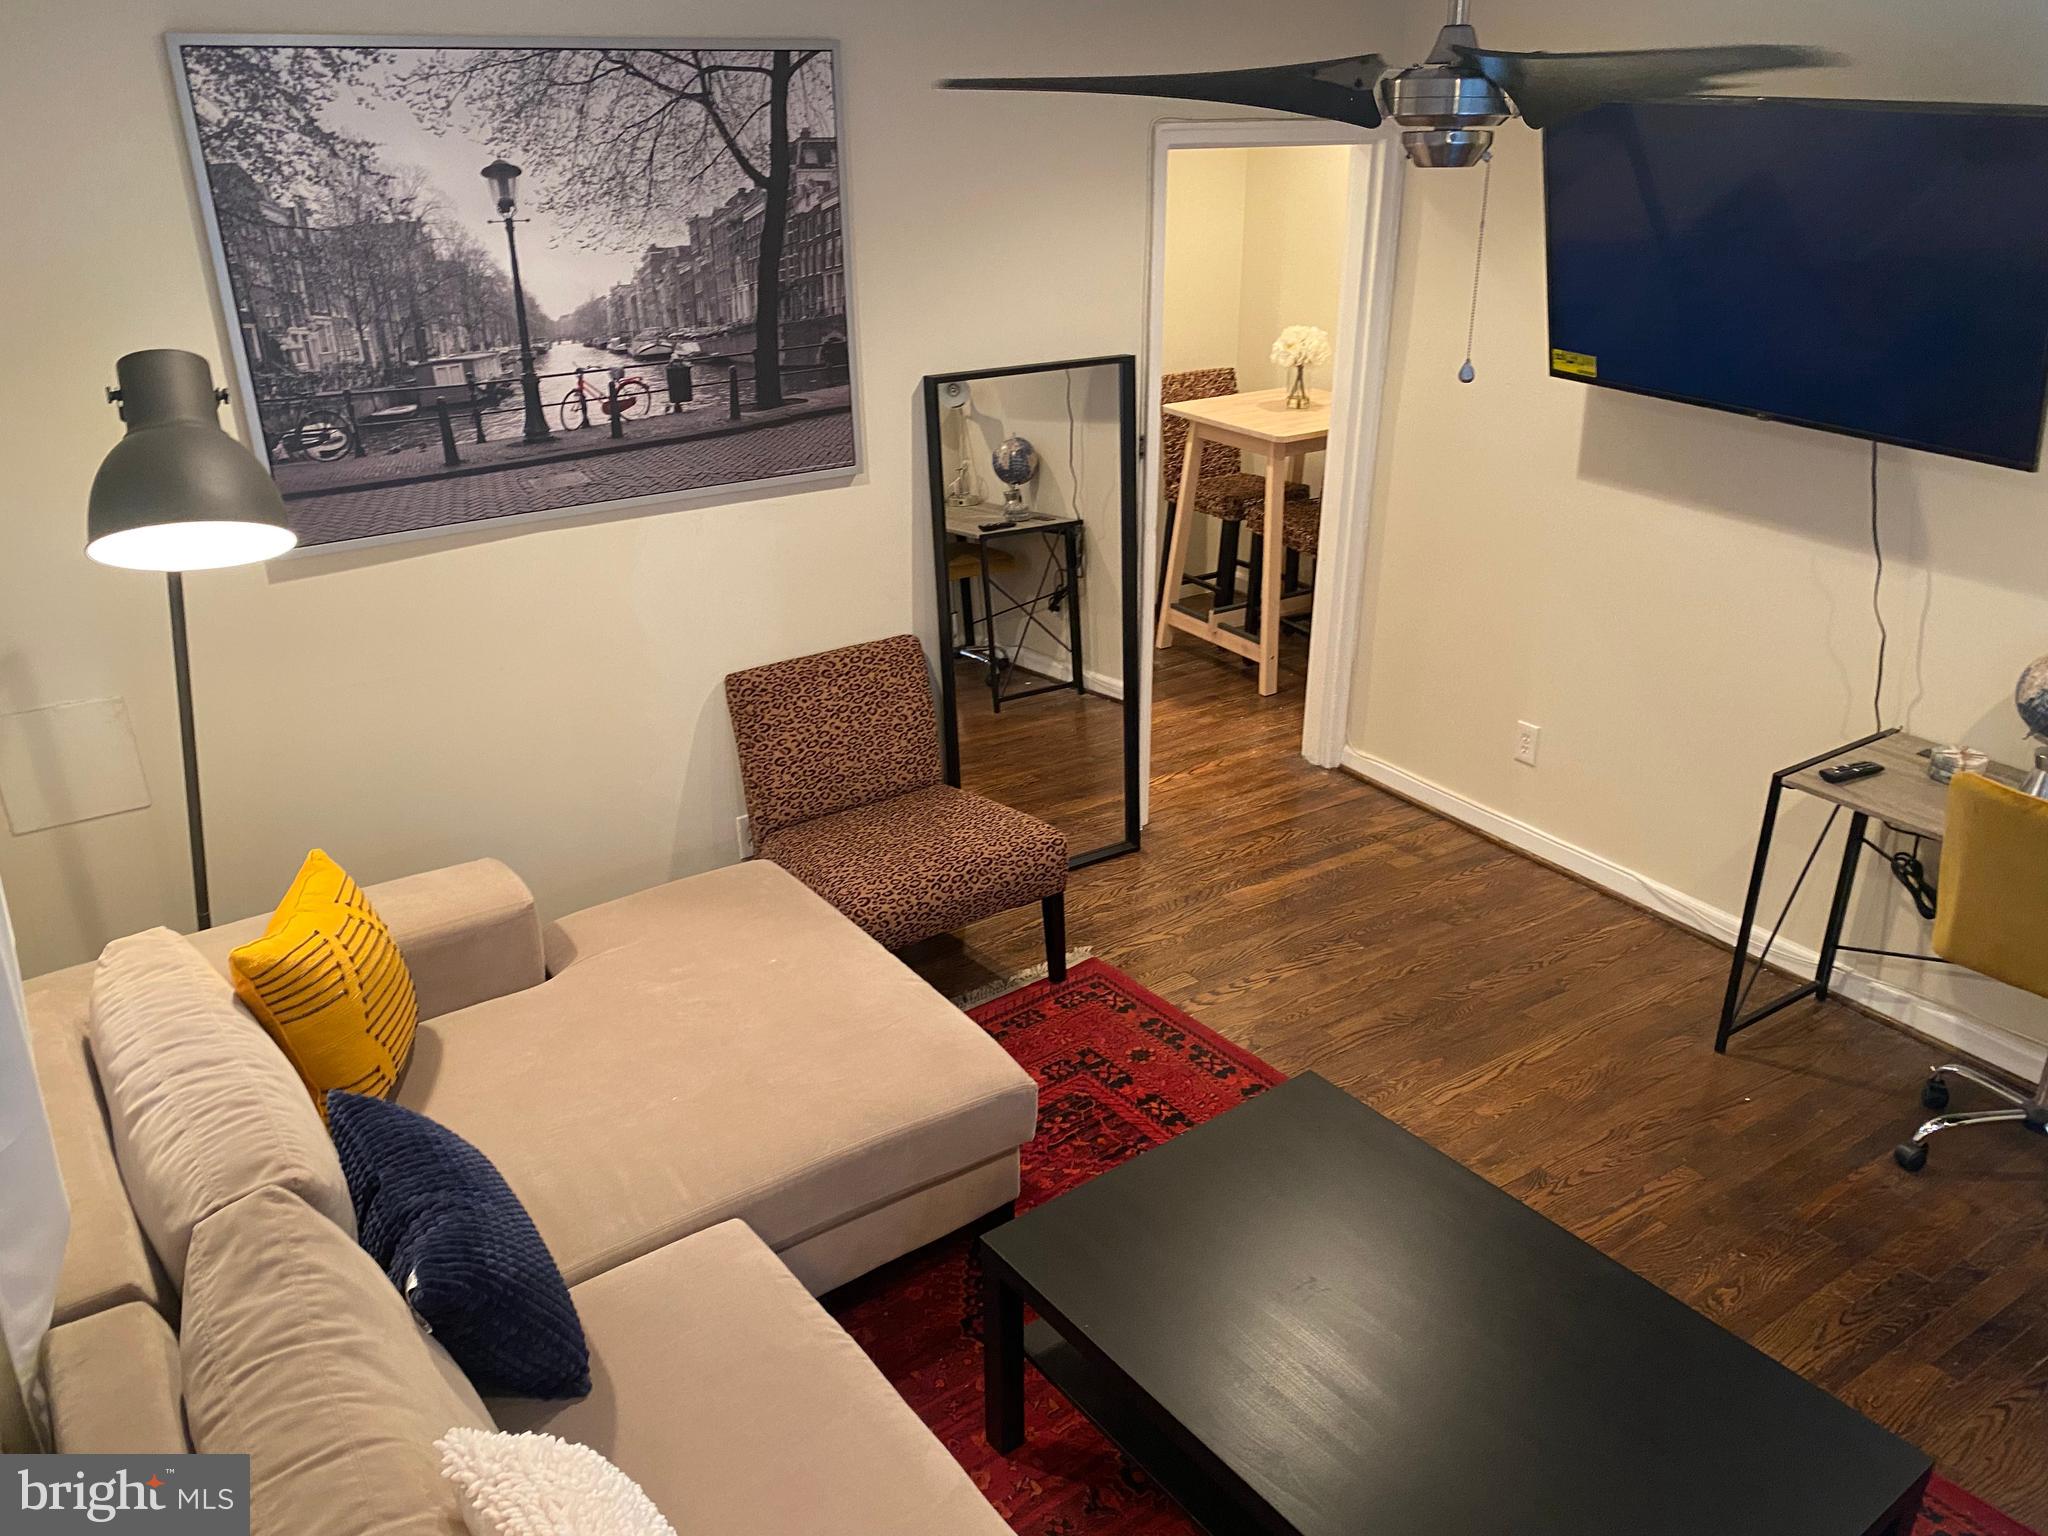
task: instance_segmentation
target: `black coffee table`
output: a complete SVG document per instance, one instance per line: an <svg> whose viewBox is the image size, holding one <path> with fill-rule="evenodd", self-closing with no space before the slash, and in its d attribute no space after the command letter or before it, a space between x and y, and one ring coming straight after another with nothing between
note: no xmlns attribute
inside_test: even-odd
<svg viewBox="0 0 2048 1536"><path fill-rule="evenodd" d="M1211 1531L1365 1536L1905 1536L1932 1468L1929 1458L1313 1074L1278 1087L985 1235L987 1436L999 1451L1021 1444L1026 1356Z"/></svg>

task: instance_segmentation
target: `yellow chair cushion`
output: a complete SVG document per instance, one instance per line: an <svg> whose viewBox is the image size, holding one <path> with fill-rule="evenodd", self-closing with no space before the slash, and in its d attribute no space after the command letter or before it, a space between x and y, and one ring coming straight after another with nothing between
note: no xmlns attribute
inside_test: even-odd
<svg viewBox="0 0 2048 1536"><path fill-rule="evenodd" d="M2017 987L2048 996L2048 800L2034 798L1980 774L1957 774L1948 789L1934 936L1934 951L1944 958Z"/></svg>
<svg viewBox="0 0 2048 1536"><path fill-rule="evenodd" d="M321 850L311 851L261 938L230 952L233 988L280 1046L325 1115L325 1094L334 1088L387 1098L395 1087L411 1052L418 1016L413 982L398 946L360 887Z"/></svg>

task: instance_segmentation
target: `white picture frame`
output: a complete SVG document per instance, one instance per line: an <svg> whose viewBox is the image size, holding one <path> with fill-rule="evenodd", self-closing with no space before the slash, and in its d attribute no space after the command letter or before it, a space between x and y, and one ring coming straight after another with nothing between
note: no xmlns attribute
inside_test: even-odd
<svg viewBox="0 0 2048 1536"><path fill-rule="evenodd" d="M564 519L666 510L849 483L865 468L850 237L845 209L846 135L835 43L825 40L489 38L170 33L165 36L245 437L271 467L301 540L294 556ZM592 185L605 123L634 125L633 91L668 109L669 138L631 141L648 183ZM778 285L779 390L755 366L768 184L787 192ZM508 269L517 239L544 434L536 442ZM483 146L524 167L510 226L494 212ZM764 128L779 82L788 132L779 166ZM549 289L604 283L612 285L550 311ZM675 401L669 363L688 365L691 399ZM722 126L695 94L731 107ZM607 229L608 197L628 209ZM624 355L591 343L624 340ZM553 106L532 111L534 88Z"/></svg>

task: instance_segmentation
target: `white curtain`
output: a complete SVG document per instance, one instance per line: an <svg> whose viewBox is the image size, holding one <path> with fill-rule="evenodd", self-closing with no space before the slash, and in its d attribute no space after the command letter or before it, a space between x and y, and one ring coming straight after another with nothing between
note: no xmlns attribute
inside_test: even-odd
<svg viewBox="0 0 2048 1536"><path fill-rule="evenodd" d="M33 1069L20 970L4 889L0 886L0 1337L4 1337L7 1371L0 1371L0 1428L11 1450L28 1448L17 1443L23 1432L46 1444L48 1419L40 1381L41 1347L51 1319L58 1275L68 1235L69 1215L48 1121Z"/></svg>

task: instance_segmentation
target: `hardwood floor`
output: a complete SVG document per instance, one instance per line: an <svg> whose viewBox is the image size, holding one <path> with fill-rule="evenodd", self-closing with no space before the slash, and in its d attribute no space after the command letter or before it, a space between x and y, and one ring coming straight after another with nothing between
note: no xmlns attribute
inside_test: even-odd
<svg viewBox="0 0 2048 1536"><path fill-rule="evenodd" d="M1901 1173L1887 1153L1920 1117L1917 1095L1931 1049L1840 1003L1798 1005L1714 1056L1711 1039L1728 952L1349 776L1313 768L1298 756L1303 658L1291 645L1282 693L1262 700L1243 664L1184 641L1159 656L1152 819L1143 852L1077 873L1069 894L1069 937L1287 1071L1316 1070L1666 1289L1935 1455L1943 1473L2030 1525L2048 1529L2048 1143L2005 1126L1937 1138L1922 1176ZM911 952L911 963L951 994L1040 960L1036 912L1010 914ZM1041 791L1058 759L1041 757Z"/></svg>
<svg viewBox="0 0 2048 1536"><path fill-rule="evenodd" d="M954 664L961 735L961 781L963 786L1044 819L1066 834L1070 850L1076 853L1111 845L1124 837L1122 704L1097 694L1080 694L1064 689L1006 703L998 714L991 706L985 667L962 659ZM1012 685L1023 689L1048 681L1033 674L1018 673Z"/></svg>

